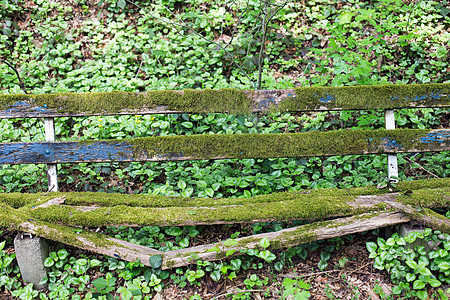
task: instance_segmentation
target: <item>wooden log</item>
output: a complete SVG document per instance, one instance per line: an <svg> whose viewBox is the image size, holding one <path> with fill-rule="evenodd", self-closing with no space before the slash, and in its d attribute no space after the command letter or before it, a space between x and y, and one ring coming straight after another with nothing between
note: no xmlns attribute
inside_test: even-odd
<svg viewBox="0 0 450 300"><path fill-rule="evenodd" d="M276 249L293 247L303 243L347 235L392 225L408 222L410 218L399 212L385 212L387 213L367 214L329 221L323 221L297 227L235 239L234 241L223 241L216 243L166 252L162 255L163 259L162 268L164 269L183 266L194 263L199 259L209 261L220 260L227 256L227 252L231 251L233 256L239 254L240 250L251 249L261 249L259 244L262 238L267 238L270 243L269 250Z"/></svg>
<svg viewBox="0 0 450 300"><path fill-rule="evenodd" d="M414 208L410 205L405 205L398 202L392 201L386 201L386 204L404 213L413 220L414 220L436 230L450 234L450 219L433 211L429 209L424 207L420 207Z"/></svg>
<svg viewBox="0 0 450 300"><path fill-rule="evenodd" d="M433 107L450 107L450 84L446 83L434 84L385 85L332 87L309 87L280 90L240 90L232 89L214 90L150 91L142 93L126 92L82 93L69 93L38 95L0 95L0 118L41 117L100 115L180 113L184 112L197 113L210 113L214 112L233 113L304 111L351 110L380 110L406 108Z"/></svg>
<svg viewBox="0 0 450 300"><path fill-rule="evenodd" d="M325 132L317 132L282 134L199 135L154 137L123 140L67 142L9 143L0 143L0 164L56 163L130 161L166 161L212 159L298 157L391 153L445 151L450 151L450 129L430 130L408 129L398 129L396 130L352 130Z"/></svg>

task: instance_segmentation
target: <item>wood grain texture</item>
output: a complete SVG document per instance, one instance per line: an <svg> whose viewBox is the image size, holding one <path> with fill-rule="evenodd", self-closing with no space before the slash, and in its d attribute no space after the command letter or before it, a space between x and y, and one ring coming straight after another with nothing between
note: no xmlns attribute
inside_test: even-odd
<svg viewBox="0 0 450 300"><path fill-rule="evenodd" d="M208 159L300 157L360 154L370 154L442 151L450 151L450 129L434 130L400 129L396 130L355 130L282 134L250 134L228 135L199 135L154 137L124 140L73 142L0 143L0 164L61 163L89 162L167 161Z"/></svg>
<svg viewBox="0 0 450 300"><path fill-rule="evenodd" d="M414 208L410 205L405 205L401 203L395 201L387 200L386 204L404 213L408 216L413 220L417 221L427 226L436 230L450 234L450 219L431 210L423 207Z"/></svg>

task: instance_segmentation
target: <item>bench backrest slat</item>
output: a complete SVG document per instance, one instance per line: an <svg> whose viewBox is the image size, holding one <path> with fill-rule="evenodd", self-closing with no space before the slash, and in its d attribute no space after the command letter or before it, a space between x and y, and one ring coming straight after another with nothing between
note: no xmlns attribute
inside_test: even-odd
<svg viewBox="0 0 450 300"><path fill-rule="evenodd" d="M56 142L16 143L0 143L0 164L39 163L96 162L119 161L157 161L203 159L248 158L302 157L360 154L371 154L413 152L450 151L450 129L430 130L404 129L395 130L343 130L339 131L277 134L204 135L168 136L106 141Z"/></svg>
<svg viewBox="0 0 450 300"><path fill-rule="evenodd" d="M351 86L347 87L312 87L278 90L239 90L233 89L211 90L151 91L141 93L123 92L47 94L43 95L0 95L0 118L45 117L142 114L184 113L246 113L271 111L276 112L346 110L381 110L405 108L450 107L450 82L440 84L410 85Z"/></svg>

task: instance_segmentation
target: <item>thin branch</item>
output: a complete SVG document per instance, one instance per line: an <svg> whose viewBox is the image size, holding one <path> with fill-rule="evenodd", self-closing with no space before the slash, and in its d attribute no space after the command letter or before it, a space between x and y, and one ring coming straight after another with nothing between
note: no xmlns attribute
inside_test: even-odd
<svg viewBox="0 0 450 300"><path fill-rule="evenodd" d="M213 299L218 299L222 297L225 297L229 295L237 295L238 293L253 292L265 292L265 290L236 290L236 291L224 293L212 298Z"/></svg>
<svg viewBox="0 0 450 300"><path fill-rule="evenodd" d="M266 17L268 16L268 11L267 13L268 5L268 1L265 2L263 19L261 28L262 28L263 33L263 37L262 37L260 50L258 62L258 80L257 89L261 91L262 72L263 56L265 48L265 44L267 29Z"/></svg>
<svg viewBox="0 0 450 300"><path fill-rule="evenodd" d="M23 90L25 94L29 94L29 93L26 88L23 82L17 69L11 64L7 61L3 59L0 59L0 61L4 63L12 69L15 73L19 81L19 85L22 90Z"/></svg>
<svg viewBox="0 0 450 300"><path fill-rule="evenodd" d="M433 173L429 171L423 167L418 163L412 160L405 156L402 158L404 158L411 163L412 163L416 164L419 168L420 169L433 176L436 178L440 178L440 177Z"/></svg>

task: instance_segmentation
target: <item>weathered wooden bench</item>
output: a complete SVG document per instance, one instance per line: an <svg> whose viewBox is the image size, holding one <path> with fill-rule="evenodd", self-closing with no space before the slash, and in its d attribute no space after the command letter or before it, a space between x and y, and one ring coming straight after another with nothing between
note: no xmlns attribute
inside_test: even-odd
<svg viewBox="0 0 450 300"><path fill-rule="evenodd" d="M0 226L33 234L128 261L139 260L148 266L150 256L161 255L163 268L186 265L194 261L191 257L214 261L225 256L226 251L257 247L262 236L269 239L271 248L287 247L320 239L344 235L418 219L430 226L449 232L449 222L427 209L431 207L450 207L450 178L395 183L395 189L369 187L365 188L309 190L235 199L182 198L147 195L133 195L98 193L58 193L56 165L61 163L193 160L204 159L300 157L363 154L388 154L388 176L393 182L398 177L396 153L450 151L450 129L425 130L411 129L395 129L394 110L404 108L450 107L450 83L421 85L359 86L353 87L315 87L284 90L241 91L232 89L218 90L152 91L141 93L113 92L103 93L28 95L0 95L0 118L44 118L46 141L29 143L0 143L0 164L48 164L49 192L44 194L9 193L0 195ZM386 128L374 130L346 130L304 133L166 136L118 140L97 140L77 142L55 142L53 120L58 117L98 115L194 113L245 113L323 111L333 110L385 110ZM168 252L163 252L101 235L85 229L91 227L125 225L129 226L210 224L286 220L300 219L318 222L275 232L239 238L233 243L217 243ZM418 212L417 205L424 208Z"/></svg>

